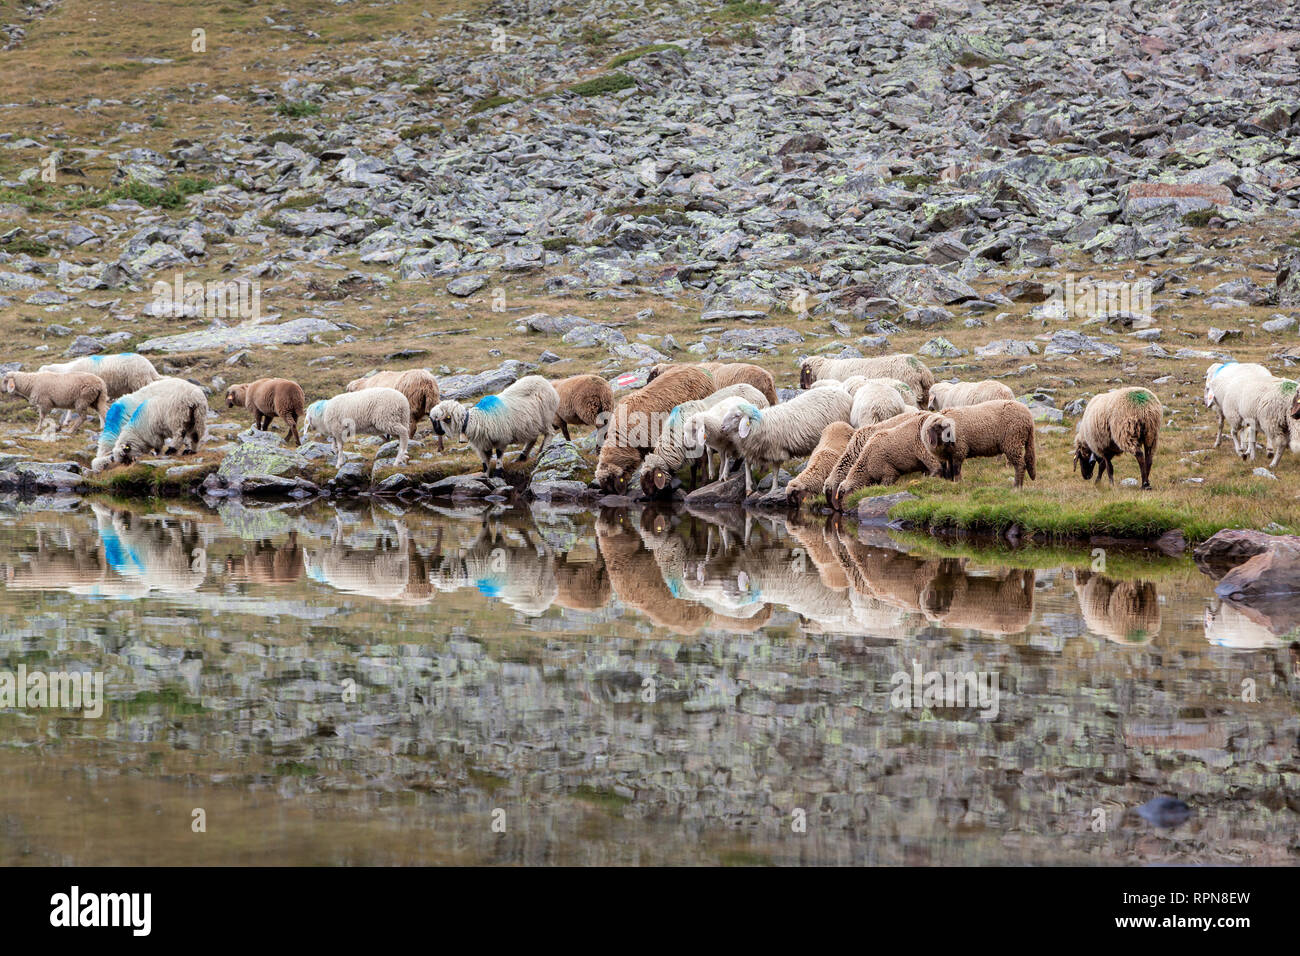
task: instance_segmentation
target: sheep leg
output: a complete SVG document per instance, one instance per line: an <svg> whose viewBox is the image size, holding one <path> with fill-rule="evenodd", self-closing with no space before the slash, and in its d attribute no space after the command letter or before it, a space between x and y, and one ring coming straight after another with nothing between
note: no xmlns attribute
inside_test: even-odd
<svg viewBox="0 0 1300 956"><path fill-rule="evenodd" d="M553 430L548 428L546 432L541 437L541 442L537 452L537 460L540 461L545 451L553 436Z"/></svg>
<svg viewBox="0 0 1300 956"><path fill-rule="evenodd" d="M336 436L333 440L337 455L336 462L336 470L341 469L344 463L344 448L342 439Z"/></svg>
<svg viewBox="0 0 1300 956"><path fill-rule="evenodd" d="M1239 453L1244 460L1254 461L1255 455L1255 428L1253 420L1247 420L1242 427L1242 440Z"/></svg>
<svg viewBox="0 0 1300 956"><path fill-rule="evenodd" d="M397 435L399 442L399 450L395 460L396 465L404 464L408 459L409 428L399 428Z"/></svg>
<svg viewBox="0 0 1300 956"><path fill-rule="evenodd" d="M1114 475L1113 460L1110 458L1106 458L1106 467L1109 483L1112 488L1114 487Z"/></svg>
<svg viewBox="0 0 1300 956"><path fill-rule="evenodd" d="M563 436L566 441L571 441L570 433L569 432L567 423L562 421L560 424L560 430Z"/></svg>
<svg viewBox="0 0 1300 956"><path fill-rule="evenodd" d="M746 496L752 493L753 483L753 471L752 464L748 459L744 459L743 464L745 472L745 490Z"/></svg>
<svg viewBox="0 0 1300 956"><path fill-rule="evenodd" d="M1225 422L1225 417L1222 409L1215 405L1218 418L1218 426L1215 439L1212 447L1216 448L1219 447L1222 438Z"/></svg>
<svg viewBox="0 0 1300 956"><path fill-rule="evenodd" d="M1151 465L1151 460L1150 453L1143 449L1139 449L1134 453L1138 461L1141 475L1141 489L1148 490L1151 488L1149 480L1149 476Z"/></svg>
<svg viewBox="0 0 1300 956"><path fill-rule="evenodd" d="M517 464L527 460L531 453L533 447L537 440L537 436L534 436L521 452L517 460Z"/></svg>
<svg viewBox="0 0 1300 956"><path fill-rule="evenodd" d="M294 415L287 418L286 438L292 438L295 446L299 446L303 443L299 432L297 416Z"/></svg>

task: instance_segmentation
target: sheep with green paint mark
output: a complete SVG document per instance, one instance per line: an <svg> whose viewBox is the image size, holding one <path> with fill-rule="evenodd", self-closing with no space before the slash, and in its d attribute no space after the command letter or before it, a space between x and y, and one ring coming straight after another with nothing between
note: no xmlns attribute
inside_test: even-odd
<svg viewBox="0 0 1300 956"><path fill-rule="evenodd" d="M1134 455L1139 464L1143 489L1151 489L1149 477L1158 440L1163 411L1160 401L1150 390L1140 387L1128 387L1105 392L1089 400L1077 428L1074 446L1074 462L1084 479L1088 480L1097 468L1096 484L1105 473L1114 485L1112 457L1126 452Z"/></svg>

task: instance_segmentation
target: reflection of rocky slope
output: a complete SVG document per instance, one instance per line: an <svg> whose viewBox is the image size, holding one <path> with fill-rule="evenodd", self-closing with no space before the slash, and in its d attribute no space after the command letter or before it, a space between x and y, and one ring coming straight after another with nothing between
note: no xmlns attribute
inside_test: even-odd
<svg viewBox="0 0 1300 956"><path fill-rule="evenodd" d="M204 608L167 599L108 604L64 592L18 591L0 601L0 668L20 656L104 669L114 699L167 690L195 708L144 703L78 731L95 737L90 751L53 721L41 725L42 748L80 760L94 775L144 775L238 789L274 784L291 800L307 789L315 806L337 794L400 793L430 819L447 804L457 813L524 806L536 824L517 858L540 861L561 842L596 860L627 860L626 844L652 832L663 859L701 854L720 833L772 844L775 858L851 863L1020 861L1094 858L1285 862L1295 818L1283 772L1292 763L1300 719L1283 683L1251 705L1238 704L1241 680L1290 663L1284 652L1223 654L1191 627L1167 628L1178 657L1073 636L1052 649L1016 633L982 643L973 661L956 641L938 642L941 627L1012 627L1026 610L1031 573L975 574L960 561L920 558L811 527L752 534L750 547L722 551L719 534L679 516L603 515L596 528L597 561L571 564L523 527L412 512L401 518L356 513L339 524L315 511L292 516L300 543L334 573L345 567L405 598L368 601L303 580L298 586L334 612L329 624L272 614L252 627L226 594ZM999 671L1014 688L995 723L966 720L940 710L925 719L889 707L890 674L951 656L953 665ZM498 548L505 552L495 573L553 594L571 602L627 608L594 627L590 613L546 620L565 640L539 636L538 625L470 591L449 616L436 596L414 612L403 602L433 580L470 588ZM47 519L47 530L0 555L17 576L44 568L112 576L88 514ZM700 568L733 599L739 570L815 612L802 582L850 599L851 620L840 631L761 600L756 618L742 619L687 596ZM1088 829L1091 809L1108 801L1133 807L1165 788L1192 799L1205 823L1189 823L1191 839L1153 846L1129 823L1099 839ZM178 553L202 536L247 597L286 592L267 542L237 540L203 523L176 527ZM1085 619L1068 577L1043 573L1033 611L1079 636ZM598 837L562 816L577 792L609 797ZM139 515L120 521L127 538L170 542L173 519ZM1209 585L1200 593L1169 592L1168 614L1196 626ZM789 810L798 805L810 813L807 840L789 848ZM18 739L27 728L0 713L0 740ZM863 626L864 607L889 615L889 630ZM935 617L924 638L891 645L871 638L914 635ZM349 678L358 684L358 701L345 702L338 688ZM1123 746L1124 772L1098 754ZM1014 610L983 617L1000 594ZM675 596L664 577L680 568L683 586ZM274 539L287 560L289 535Z"/></svg>
<svg viewBox="0 0 1300 956"><path fill-rule="evenodd" d="M1078 598L1080 611L1089 630L1094 633L1121 644L1147 644L1160 632L1162 619L1158 591L1150 581L1114 580L1103 575L1078 569L1074 573L1074 587Z"/></svg>

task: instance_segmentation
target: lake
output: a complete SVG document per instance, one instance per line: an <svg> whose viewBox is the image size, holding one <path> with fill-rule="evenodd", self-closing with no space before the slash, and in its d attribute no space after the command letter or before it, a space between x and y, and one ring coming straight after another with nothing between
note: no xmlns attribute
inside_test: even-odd
<svg viewBox="0 0 1300 956"><path fill-rule="evenodd" d="M1193 562L1140 551L992 548L827 522L679 509L536 511L370 503L268 505L9 499L0 508L0 672L101 676L100 714L37 704L0 710L0 864L662 864L1291 863L1300 845L1297 680L1288 625L1221 602ZM1192 814L1174 827L1137 809L1158 796L1185 800Z"/></svg>

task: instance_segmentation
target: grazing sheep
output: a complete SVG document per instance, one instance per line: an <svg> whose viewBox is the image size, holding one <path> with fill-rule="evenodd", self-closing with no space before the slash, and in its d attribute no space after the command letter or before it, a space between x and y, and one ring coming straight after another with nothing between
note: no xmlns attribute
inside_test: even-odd
<svg viewBox="0 0 1300 956"><path fill-rule="evenodd" d="M1294 423L1291 414L1297 393L1297 382L1293 380L1270 376L1266 378L1256 377L1240 381L1222 398L1224 412L1240 414L1243 424L1240 443L1234 435L1234 442L1243 460L1255 460L1256 429L1263 433L1271 468L1276 467L1284 450L1288 448L1294 453L1300 454L1300 424Z"/></svg>
<svg viewBox="0 0 1300 956"><path fill-rule="evenodd" d="M932 411L941 411L948 408L974 405L993 400L1015 400L1015 394L1006 384L989 379L976 382L936 382L931 386L928 407Z"/></svg>
<svg viewBox="0 0 1300 956"><path fill-rule="evenodd" d="M948 407L944 412L929 415L922 426L922 439L942 465L942 476L953 481L960 480L963 463L966 459L1004 455L1015 473L1014 487L1022 488L1025 474L1036 480L1036 445L1033 417L1026 406L1019 401L1000 399L969 406Z"/></svg>
<svg viewBox="0 0 1300 956"><path fill-rule="evenodd" d="M702 362L694 365L682 365L670 363L661 363L651 366L647 379L647 384L655 380L665 372L673 368L691 367L700 369L712 375L716 389L721 390L737 384L748 384L762 393L769 406L779 403L774 378L770 372L756 365L745 363Z"/></svg>
<svg viewBox="0 0 1300 956"><path fill-rule="evenodd" d="M560 398L552 384L541 376L532 375L521 378L498 394L482 398L473 406L468 408L455 400L443 400L431 412L435 433L455 439L463 436L480 457L485 472L490 473L493 457L497 459L499 469L504 473L504 453L509 444L526 443L517 461L526 461L538 439L543 438L537 454L540 459L550 439Z"/></svg>
<svg viewBox="0 0 1300 956"><path fill-rule="evenodd" d="M43 372L31 373L12 371L4 375L0 386L5 394L15 394L25 399L40 411L36 428L39 432L44 426L46 418L53 409L68 410L76 416L77 430L84 425L90 411L94 410L103 424L109 405L107 387L102 379L93 374L76 372L68 373ZM59 431L63 425L57 425L55 431Z"/></svg>
<svg viewBox="0 0 1300 956"><path fill-rule="evenodd" d="M851 424L842 422L832 422L823 432L817 446L810 456L803 470L786 485L786 495L788 503L798 508L808 499L822 492L825 480L843 455L845 449L855 430Z"/></svg>
<svg viewBox="0 0 1300 956"><path fill-rule="evenodd" d="M899 354L885 357L857 359L831 359L825 356L807 356L801 364L800 377L800 388L809 389L814 382L824 379L843 379L856 374L871 378L887 377L899 379L908 385L916 395L919 408L928 404L929 387L934 383L933 373L914 354Z"/></svg>
<svg viewBox="0 0 1300 956"><path fill-rule="evenodd" d="M895 378L883 377L871 378L861 375L853 375L842 380L830 379L823 379L813 382L809 388L822 387L841 387L855 397L861 388L868 385L887 385L897 391L904 404L912 408L917 408L917 397L915 392L907 383Z"/></svg>
<svg viewBox="0 0 1300 956"><path fill-rule="evenodd" d="M400 444L396 464L400 465L406 462L410 428L410 408L406 396L392 388L370 388L355 392L339 394L327 400L317 400L306 409L303 437L314 431L319 431L333 443L336 450L336 469L342 468L344 461L344 444L359 434L371 434L397 438Z"/></svg>
<svg viewBox="0 0 1300 956"><path fill-rule="evenodd" d="M717 391L706 398L684 403L675 407L666 419L654 449L644 458L638 478L644 496L663 491L686 462L687 457L691 459L691 482L693 488L697 482L699 458L706 446L699 438L698 430L690 426L694 416L730 399L753 404L760 408L769 407L766 398L754 387L743 382Z"/></svg>
<svg viewBox="0 0 1300 956"><path fill-rule="evenodd" d="M1139 463L1143 489L1150 489L1149 476L1157 444L1163 410L1158 398L1150 390L1140 387L1126 387L1105 392L1089 400L1077 428L1074 444L1074 461L1085 481L1091 478L1094 467L1098 469L1096 484L1100 483L1104 471L1114 486L1112 457L1125 452L1132 453Z"/></svg>
<svg viewBox="0 0 1300 956"><path fill-rule="evenodd" d="M716 390L713 378L704 370L690 366L678 366L664 372L652 382L623 398L614 409L600 453L595 473L597 484L608 493L622 494L635 476L645 455L653 449L662 422L678 404L708 397Z"/></svg>
<svg viewBox="0 0 1300 956"><path fill-rule="evenodd" d="M855 428L878 423L906 411L908 407L897 389L885 382L874 380L866 380L852 393L853 399L850 414L849 423Z"/></svg>
<svg viewBox="0 0 1300 956"><path fill-rule="evenodd" d="M183 454L194 454L205 435L208 406L206 396L200 387L184 380L165 377L113 402L104 417L96 456L91 463L92 471L99 472L111 464L129 464L140 454L177 449Z"/></svg>
<svg viewBox="0 0 1300 956"><path fill-rule="evenodd" d="M292 440L295 445L301 445L298 422L305 412L306 403L303 389L293 380L279 378L262 378L249 383L232 385L226 392L227 407L239 406L252 410L255 416L254 428L267 432L274 418L279 417L286 422L286 441Z"/></svg>
<svg viewBox="0 0 1300 956"><path fill-rule="evenodd" d="M1204 395L1204 404L1216 410L1219 422L1213 447L1217 448L1220 444L1226 423L1237 454L1242 454L1239 438L1245 421L1234 398L1245 381L1260 378L1271 378L1272 374L1265 366L1255 363L1239 363L1235 361L1211 364L1206 373Z"/></svg>
<svg viewBox="0 0 1300 956"><path fill-rule="evenodd" d="M875 484L890 485L903 475L923 471L932 476L941 475L942 465L921 437L921 425L930 417L905 412L906 417L898 423L878 431L868 439L859 456L828 500L835 511L842 511L845 497L860 488Z"/></svg>
<svg viewBox="0 0 1300 956"><path fill-rule="evenodd" d="M379 370L368 376L350 381L344 390L351 392L377 387L393 388L406 396L410 407L412 439L417 431L419 421L428 415L432 426L432 409L440 402L440 392L437 380L429 371L422 369L404 370ZM443 436L438 435L438 446L440 452L445 450Z"/></svg>
<svg viewBox="0 0 1300 956"><path fill-rule="evenodd" d="M108 396L111 401L159 380L161 377L148 359L136 353L121 353L123 354L86 356L63 363L42 365L37 371L60 373L81 372L95 375L103 380L108 390Z"/></svg>
<svg viewBox="0 0 1300 956"><path fill-rule="evenodd" d="M591 374L581 374L552 382L559 397L559 404L553 424L563 435L566 440L571 440L568 426L582 424L598 429L604 425L614 405L611 387L603 377Z"/></svg>
<svg viewBox="0 0 1300 956"><path fill-rule="evenodd" d="M753 473L756 468L771 468L771 489L775 490L781 465L788 459L807 456L814 450L825 428L834 421L847 421L852 405L852 398L841 389L812 389L787 402L764 410L749 404L742 405L728 413L722 423L722 429L736 445L744 461L746 494L753 491Z"/></svg>
<svg viewBox="0 0 1300 956"><path fill-rule="evenodd" d="M834 465L824 480L822 490L828 504L832 504L837 489L861 454L868 440L878 432L894 426L914 416L920 418L927 414L916 409L908 409L902 413L879 423L860 427L855 429L840 458Z"/></svg>
<svg viewBox="0 0 1300 956"><path fill-rule="evenodd" d="M1204 398L1206 405L1215 409L1219 418L1214 448L1220 444L1225 424L1233 442L1234 452L1245 460L1248 456L1253 457L1253 428L1251 445L1247 447L1244 440L1246 431L1252 423L1258 394L1264 390L1263 384L1274 380L1268 369L1259 364L1229 362L1213 364L1207 371Z"/></svg>

